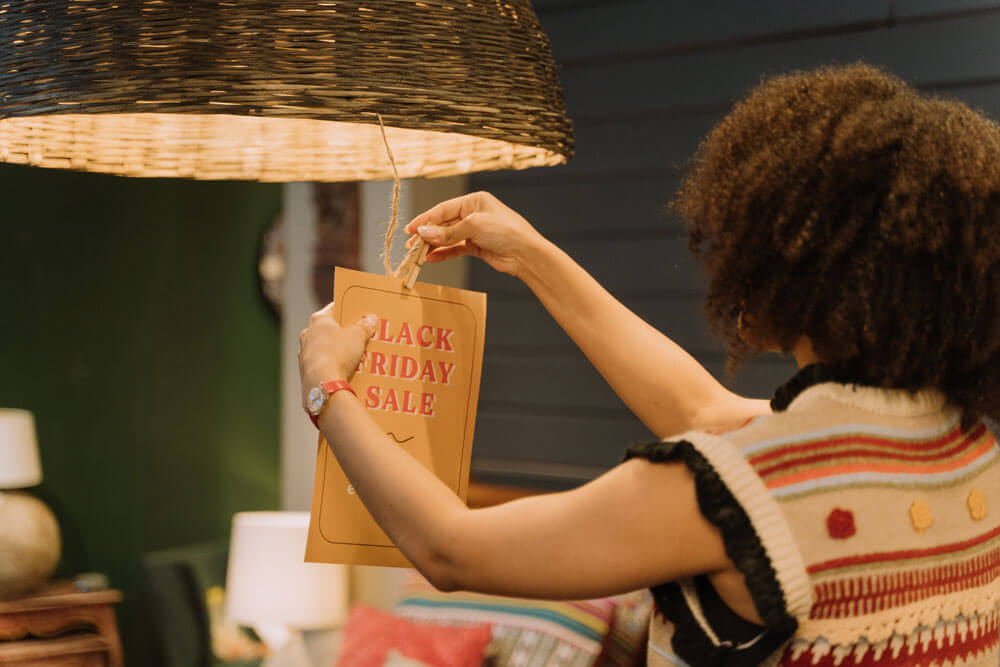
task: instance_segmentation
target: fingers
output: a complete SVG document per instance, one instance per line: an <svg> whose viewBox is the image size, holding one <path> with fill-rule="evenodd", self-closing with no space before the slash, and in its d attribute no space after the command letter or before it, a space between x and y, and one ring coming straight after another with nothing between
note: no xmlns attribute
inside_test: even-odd
<svg viewBox="0 0 1000 667"><path fill-rule="evenodd" d="M421 238L433 247L447 246L456 244L474 238L477 231L476 224L476 214L470 214L455 224L448 226L438 226L422 225L418 227L417 231Z"/></svg>
<svg viewBox="0 0 1000 667"><path fill-rule="evenodd" d="M377 315L371 314L367 314L358 321L358 326L362 331L364 335L364 342L367 343L370 338L374 335L378 319Z"/></svg>
<svg viewBox="0 0 1000 667"><path fill-rule="evenodd" d="M405 233L414 234L419 226L438 225L447 225L454 221L459 220L476 211L483 210L490 199L488 193L476 192L442 202L414 218L405 228Z"/></svg>
<svg viewBox="0 0 1000 667"><path fill-rule="evenodd" d="M422 225L440 225L452 220L463 217L463 207L467 207L468 203L466 202L467 196L463 196L439 203L427 211L414 218L404 229L405 232L411 234L415 233L417 228Z"/></svg>
<svg viewBox="0 0 1000 667"><path fill-rule="evenodd" d="M416 243L420 237L419 233L414 232L409 238L404 246L408 249L411 249ZM434 226L440 226L445 227L456 223L462 220L462 218L456 218L451 220L442 222Z"/></svg>
<svg viewBox="0 0 1000 667"><path fill-rule="evenodd" d="M352 329L357 339L356 360L354 364L344 369L345 375L349 381L351 375L357 372L363 362L365 348L374 335L378 321L378 317L373 314L367 314L360 319Z"/></svg>

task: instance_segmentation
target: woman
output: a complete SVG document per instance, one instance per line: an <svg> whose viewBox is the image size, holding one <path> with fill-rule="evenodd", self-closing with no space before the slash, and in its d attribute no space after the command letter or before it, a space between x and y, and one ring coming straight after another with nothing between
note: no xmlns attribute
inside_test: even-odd
<svg viewBox="0 0 1000 667"><path fill-rule="evenodd" d="M438 587L542 598L584 598L652 587L659 612L651 622L650 665L839 664L996 665L1000 590L1000 470L997 446L979 418L1000 415L1000 128L959 104L929 99L875 68L857 65L778 77L758 87L725 118L702 145L675 205L690 224L691 247L710 272L707 316L729 342L731 366L750 351L774 350L793 354L801 370L767 402L733 395L675 344L631 313L525 221L490 195L478 193L439 204L406 227L435 247L428 262L470 254L525 282L635 414L663 440L630 449L626 462L580 489L469 511L446 487L385 437L353 395L335 393L319 421L326 438L366 506L407 557ZM301 368L304 392L321 381L349 378L372 331L374 319L341 329L326 309L316 314L302 336Z"/></svg>

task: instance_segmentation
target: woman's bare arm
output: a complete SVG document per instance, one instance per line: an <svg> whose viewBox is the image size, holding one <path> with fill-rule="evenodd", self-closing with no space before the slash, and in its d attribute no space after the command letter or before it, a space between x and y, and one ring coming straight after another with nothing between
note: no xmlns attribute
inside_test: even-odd
<svg viewBox="0 0 1000 667"><path fill-rule="evenodd" d="M463 505L451 490L404 450L385 436L358 399L345 392L335 394L319 422L330 447L369 512L404 554L435 586L445 590L461 589L505 595L551 599L580 599L621 593L701 573L715 573L732 568L718 530L704 519L698 508L691 473L681 464L653 464L639 459L621 465L594 481L572 491L522 499L490 508L471 510Z"/></svg>
<svg viewBox="0 0 1000 667"><path fill-rule="evenodd" d="M717 428L771 411L767 401L746 398L729 391L686 351L619 302L568 255L545 239L527 246L522 278L553 317L570 336L617 394L650 430L661 438L690 429Z"/></svg>
<svg viewBox="0 0 1000 667"><path fill-rule="evenodd" d="M470 510L434 474L384 434L358 398L343 390L332 395L318 422L336 458L371 515L405 555L433 584L444 589L466 589L500 594L549 598L583 598L628 591L699 573L731 576L736 572L725 551L720 532L700 514L691 473L682 464L655 464L637 459L621 465L596 480L573 491L527 498L488 509ZM301 337L300 366L303 394L321 381L350 378L374 329L374 317L347 328L336 324L329 307L314 315ZM748 609L752 620L754 612L745 591L726 600L736 609Z"/></svg>
<svg viewBox="0 0 1000 667"><path fill-rule="evenodd" d="M694 428L716 428L771 411L766 401L749 399L730 392L690 355L619 302L568 255L539 234L523 218L487 193L476 193L444 202L415 218L407 227L407 232L417 232L436 249L427 258L431 262L467 254L479 256L496 269L521 278L560 325L565 330L622 400L657 436L664 437Z"/></svg>

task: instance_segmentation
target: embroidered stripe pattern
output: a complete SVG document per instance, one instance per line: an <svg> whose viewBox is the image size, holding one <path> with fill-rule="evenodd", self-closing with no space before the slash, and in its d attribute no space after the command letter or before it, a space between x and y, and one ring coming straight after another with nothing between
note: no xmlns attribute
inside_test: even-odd
<svg viewBox="0 0 1000 667"><path fill-rule="evenodd" d="M770 477L785 470L806 468L818 463L831 463L843 459L858 461L910 463L939 463L953 461L961 456L970 445L985 435L985 426L981 426L964 438L958 429L938 443L929 443L926 449L915 447L910 443L899 443L882 439L857 435L831 439L767 453L751 460L763 478Z"/></svg>
<svg viewBox="0 0 1000 667"><path fill-rule="evenodd" d="M811 619L830 618L843 618L880 612L893 607L914 603L934 596L959 593L972 588L985 586L1000 576L1000 547L995 547L987 552L958 562L917 570L897 571L886 574L855 577L819 583L814 587L815 601L810 614Z"/></svg>
<svg viewBox="0 0 1000 667"><path fill-rule="evenodd" d="M944 556L952 556L995 540L1000 536L1000 525L986 533L955 543L939 545L925 549L902 550L887 552L875 552L826 561L809 565L806 570L811 574L856 566L864 566L879 563L902 563L909 560L934 558Z"/></svg>
<svg viewBox="0 0 1000 667"><path fill-rule="evenodd" d="M995 612L950 622L941 622L930 628L922 628L905 636L896 634L888 639L873 644L863 640L854 644L834 646L821 640L813 643L794 640L786 649L780 664L784 667L929 667L944 665L959 667L996 667L997 663L1000 620Z"/></svg>
<svg viewBox="0 0 1000 667"><path fill-rule="evenodd" d="M984 425L980 424L968 434L963 434L957 428L943 438L928 441L904 443L857 434L837 435L823 440L785 444L776 449L767 450L749 459L769 489L776 489L815 480L841 478L848 482L849 476L868 473L887 480L900 475L922 475L956 472L996 456L996 443Z"/></svg>
<svg viewBox="0 0 1000 667"><path fill-rule="evenodd" d="M741 450L748 459L754 460L758 454L790 444L794 445L827 440L857 434L879 437L891 442L899 443L904 446L932 442L948 435L958 426L959 421L956 416L944 423L922 429L889 427L862 422L839 423L833 426L760 440L741 447ZM740 434L737 429L724 434L726 438L738 439ZM762 416L754 419L748 425L766 422L769 416Z"/></svg>
<svg viewBox="0 0 1000 667"><path fill-rule="evenodd" d="M866 486L880 486L894 488L931 488L954 483L975 474L996 460L1000 450L991 433L982 424L963 436L957 430L948 436L945 448L918 454L898 451L894 443L856 435L849 437L840 435L823 441L783 445L780 451L772 450L750 460L772 494L778 498L807 495L818 492Z"/></svg>

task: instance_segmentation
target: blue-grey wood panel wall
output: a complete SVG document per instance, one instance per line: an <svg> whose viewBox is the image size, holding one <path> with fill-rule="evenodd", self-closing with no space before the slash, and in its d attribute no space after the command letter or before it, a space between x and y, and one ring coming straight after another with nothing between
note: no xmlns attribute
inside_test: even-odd
<svg viewBox="0 0 1000 667"><path fill-rule="evenodd" d="M674 0L536 0L536 8L552 43L577 139L577 156L564 167L475 175L472 187L493 192L560 245L630 307L689 350L718 377L743 394L766 397L795 370L794 363L773 356L754 360L731 383L723 375L725 352L721 342L709 334L702 313L705 278L687 251L684 227L663 209L678 185L680 171L704 135L738 97L767 75L826 64L864 61L883 66L917 86L963 100L995 117L1000 116L1000 0L841 0L837 2L706 0L696 4ZM616 463L628 442L651 437L521 284L476 262L471 273L472 287L490 293L485 365L473 468L480 478L527 483L572 484Z"/></svg>

